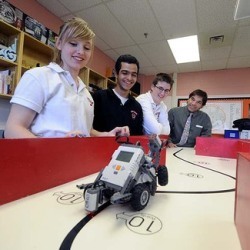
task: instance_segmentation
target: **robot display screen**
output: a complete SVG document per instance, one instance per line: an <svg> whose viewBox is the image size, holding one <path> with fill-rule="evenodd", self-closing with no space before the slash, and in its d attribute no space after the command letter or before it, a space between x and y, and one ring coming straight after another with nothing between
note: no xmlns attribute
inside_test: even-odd
<svg viewBox="0 0 250 250"><path fill-rule="evenodd" d="M117 160L125 162L130 162L131 159L134 153L133 152L121 151L120 152L117 157L116 160Z"/></svg>

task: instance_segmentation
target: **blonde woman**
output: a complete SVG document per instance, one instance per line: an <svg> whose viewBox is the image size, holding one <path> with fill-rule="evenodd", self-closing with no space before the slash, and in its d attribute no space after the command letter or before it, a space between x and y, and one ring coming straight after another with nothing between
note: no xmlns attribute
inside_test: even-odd
<svg viewBox="0 0 250 250"><path fill-rule="evenodd" d="M79 77L80 70L86 66L90 59L93 51L94 45L93 41L95 34L84 20L77 18L72 18L64 23L61 27L55 46L55 51L54 60L49 65L32 69L25 72L17 86L14 95L11 100L12 106L6 125L5 132L5 138L23 138L46 137L61 137L84 136L115 136L117 133L130 135L128 127L117 127L109 132L100 132L92 128L94 112L94 102L86 86Z"/></svg>

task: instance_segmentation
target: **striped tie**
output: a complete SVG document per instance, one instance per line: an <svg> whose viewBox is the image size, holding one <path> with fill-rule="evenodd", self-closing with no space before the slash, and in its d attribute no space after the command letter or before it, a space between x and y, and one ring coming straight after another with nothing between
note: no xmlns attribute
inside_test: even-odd
<svg viewBox="0 0 250 250"><path fill-rule="evenodd" d="M190 129L191 120L193 113L190 113L187 119L182 135L179 143L178 144L179 146L180 144L180 146L185 144L188 138Z"/></svg>

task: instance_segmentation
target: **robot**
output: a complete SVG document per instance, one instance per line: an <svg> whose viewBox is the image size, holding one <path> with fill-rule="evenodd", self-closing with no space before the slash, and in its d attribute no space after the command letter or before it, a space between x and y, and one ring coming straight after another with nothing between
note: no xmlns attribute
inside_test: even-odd
<svg viewBox="0 0 250 250"><path fill-rule="evenodd" d="M99 206L108 201L112 204L120 204L130 202L132 209L139 211L145 208L150 200L150 195L154 196L157 188L157 182L160 186L164 186L168 184L168 171L166 165L159 165L161 149L165 146L164 142L160 140L158 136L154 135L149 137L149 150L148 155L144 153L143 147L140 146L140 141L135 144L123 143L118 148L113 154L110 162L105 168L101 170L93 183L77 185L78 189L83 189L83 195L85 199L85 210L89 212L93 212L97 211Z"/></svg>

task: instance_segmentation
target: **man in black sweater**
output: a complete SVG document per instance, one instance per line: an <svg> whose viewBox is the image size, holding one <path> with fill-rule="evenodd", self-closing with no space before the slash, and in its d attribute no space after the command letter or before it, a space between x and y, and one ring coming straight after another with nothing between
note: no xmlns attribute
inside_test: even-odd
<svg viewBox="0 0 250 250"><path fill-rule="evenodd" d="M128 126L130 131L130 135L143 135L143 114L142 109L139 103L131 96L130 91L133 86L136 83L139 71L139 64L138 60L134 57L130 55L121 55L117 60L115 64L115 70L117 81L117 83L114 89L109 89L96 91L93 95L94 103L94 117L93 128L99 131L109 131L116 127L124 126Z"/></svg>

